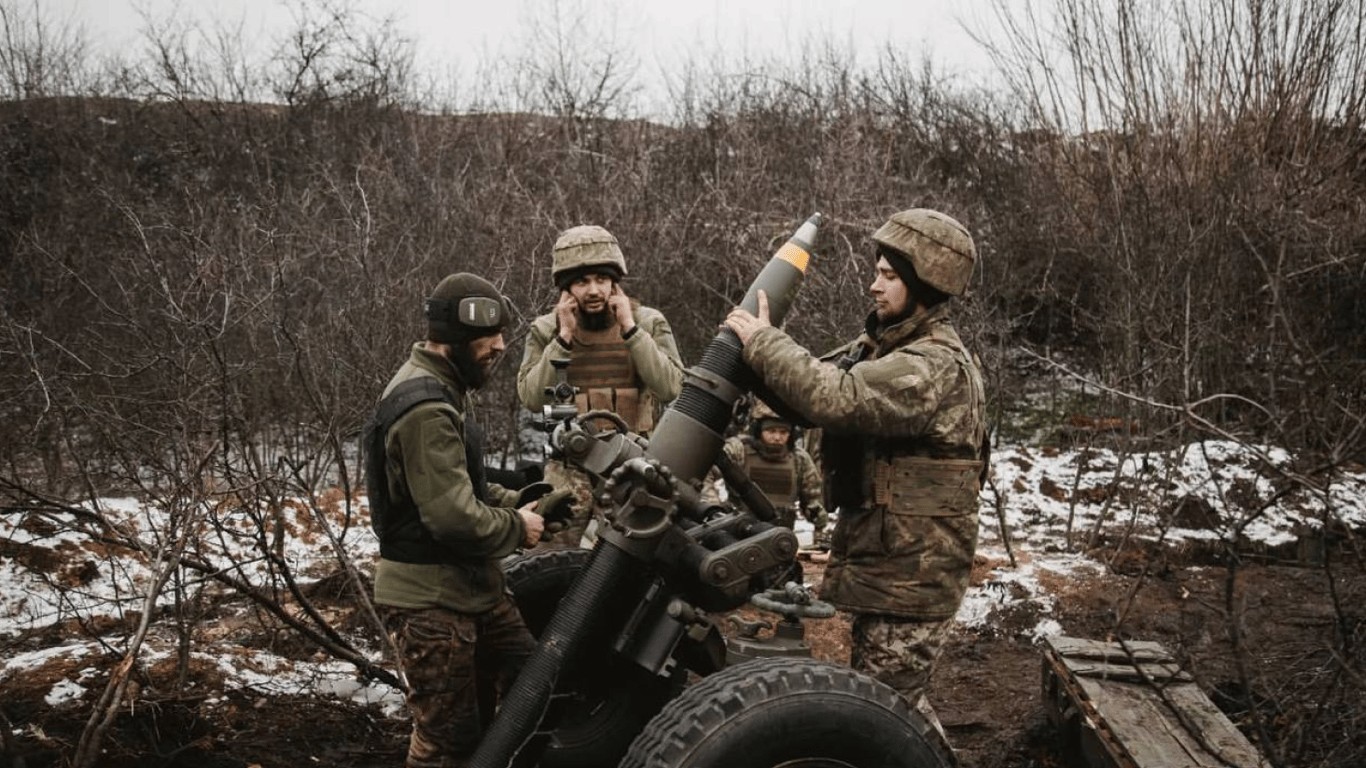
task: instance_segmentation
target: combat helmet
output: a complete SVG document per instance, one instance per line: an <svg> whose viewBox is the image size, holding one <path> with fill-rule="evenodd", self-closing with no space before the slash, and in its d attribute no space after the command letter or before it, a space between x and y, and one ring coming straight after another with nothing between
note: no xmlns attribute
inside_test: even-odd
<svg viewBox="0 0 1366 768"><path fill-rule="evenodd" d="M553 247L552 258L552 281L562 289L576 276L593 268L610 273L617 279L626 276L627 270L623 255L616 238L603 227L595 225L581 225L567 229L560 233Z"/></svg>
<svg viewBox="0 0 1366 768"><path fill-rule="evenodd" d="M963 225L945 214L930 209L916 208L895 213L874 233L873 238L878 244L906 257L910 262L918 278L930 286L951 296L960 296L965 292L973 271L976 253L972 238Z"/></svg>
<svg viewBox="0 0 1366 768"><path fill-rule="evenodd" d="M778 413L761 399L755 398L750 408L750 433L757 441L761 436L763 430L769 427L779 426L785 428L789 431L788 443L790 447L795 441L797 431L791 421Z"/></svg>

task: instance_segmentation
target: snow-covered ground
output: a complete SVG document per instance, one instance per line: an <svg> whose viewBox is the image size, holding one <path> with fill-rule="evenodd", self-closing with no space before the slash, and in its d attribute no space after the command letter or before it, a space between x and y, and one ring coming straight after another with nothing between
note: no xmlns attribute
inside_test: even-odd
<svg viewBox="0 0 1366 768"><path fill-rule="evenodd" d="M1026 447L999 447L993 457L993 481L982 491L980 554L997 564L984 583L971 589L959 613L959 621L975 627L990 621L994 611L1014 601L1033 600L1041 609L1035 637L1060 631L1048 617L1052 598L1040 585L1041 573L1064 574L1098 565L1080 551L1097 527L1112 539L1124 535L1167 542L1235 540L1242 544L1281 545L1329 522L1355 528L1366 526L1366 471L1340 472L1326 488L1298 484L1286 452L1213 440L1175 451L1121 454L1101 449L1063 451ZM144 610L145 594L156 573L155 558L109 557L109 549L61 518L9 513L0 517L0 553L24 553L0 558L0 645L26 632L77 619L87 628L103 617L125 619ZM403 702L397 691L381 683L360 684L352 665L323 658L299 662L263 650L223 645L194 651L198 660L221 671L227 687L260 693L324 695L379 705L395 714ZM286 514L282 556L296 573L315 579L336 571L339 563L316 510L331 509L329 525L354 563L368 568L378 551L374 536L364 523L341 530L335 497L326 504L291 504ZM106 649L127 647L127 622L103 622L119 629L95 642L84 630L51 647L7 653L0 660L0 684L40 667L59 663L66 672L53 682L47 701L54 708L80 699L108 658ZM201 510L196 556L229 567L244 581L264 584L270 564L255 550L254 521L242 509ZM167 529L166 511L125 499L102 499L99 513L150 542ZM141 652L144 665L171 658L177 651L171 628L157 625ZM45 575L24 565L50 553L64 566ZM1019 565L1010 567L1002 532L1004 526ZM810 526L799 521L798 537L809 542ZM379 649L364 649L378 660Z"/></svg>

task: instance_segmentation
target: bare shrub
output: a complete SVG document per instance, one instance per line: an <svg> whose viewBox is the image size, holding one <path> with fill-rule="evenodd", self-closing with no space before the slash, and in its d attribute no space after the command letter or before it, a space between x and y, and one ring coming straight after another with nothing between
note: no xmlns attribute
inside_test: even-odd
<svg viewBox="0 0 1366 768"><path fill-rule="evenodd" d="M239 31L150 22L145 59L118 63L94 99L81 39L32 20L24 6L0 3L0 88L0 370L0 486L6 515L41 511L170 566L147 605L169 603L186 643L204 610L207 574L338 656L367 663L316 610L280 549L303 508L336 543L338 572L359 583L364 566L345 559L347 539L365 528L357 494L356 437L384 383L422 332L420 299L444 275L461 269L485 275L511 296L521 315L482 402L494 461L514 461L530 450L512 383L526 324L553 304L549 250L558 230L580 223L604 224L621 239L630 270L626 290L670 318L686 362L695 359L770 255L812 210L830 217L787 330L817 352L853 337L867 313L873 230L894 210L929 205L961 219L977 239L980 266L957 319L986 364L994 421L1016 419L1032 393L1039 435L1077 414L1142 425L1123 439L1173 446L1204 433L1305 451L1304 471L1284 482L1322 490L1363 451L1366 264L1363 260L1362 3L1179 3L1174 7L1062 0L1049 24L1000 4L1010 36L995 48L1010 91L963 91L931 65L890 47L864 68L846 46L810 39L796 61L741 61L705 53L671 76L667 123L635 119L641 67L624 40L585 49L576 6L554 4L531 57L490 63L488 87L440 115L415 97L410 47L387 22L365 19L344 3L308 3L259 65ZM130 493L178 513L163 545L125 537L100 517L100 498ZM1274 738L1282 765L1328 765L1311 747L1316 720ZM1332 662L1360 678L1359 636L1344 605ZM221 559L212 539L249 535L264 573ZM1341 692L1311 685L1288 693L1308 713L1313 695ZM1088 380L1080 394L1061 391L1075 377ZM1143 480L1115 475L1115 489Z"/></svg>

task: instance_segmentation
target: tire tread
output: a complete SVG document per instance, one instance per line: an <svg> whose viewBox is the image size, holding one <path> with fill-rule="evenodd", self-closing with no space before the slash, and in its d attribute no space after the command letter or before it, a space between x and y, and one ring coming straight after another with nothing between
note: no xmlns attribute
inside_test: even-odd
<svg viewBox="0 0 1366 768"><path fill-rule="evenodd" d="M670 702L647 726L632 744L620 768L678 768L685 765L693 748L740 714L766 703L790 696L819 696L828 699L850 698L858 701L860 706L876 707L907 724L941 765L952 765L952 758L945 754L929 724L908 706L907 702L892 688L850 668L812 659L774 658L752 660L707 677Z"/></svg>

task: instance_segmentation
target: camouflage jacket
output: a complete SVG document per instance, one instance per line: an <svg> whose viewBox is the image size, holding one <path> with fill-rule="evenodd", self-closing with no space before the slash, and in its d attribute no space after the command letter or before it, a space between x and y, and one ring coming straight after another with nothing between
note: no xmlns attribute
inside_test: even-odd
<svg viewBox="0 0 1366 768"><path fill-rule="evenodd" d="M640 388L651 395L661 405L676 398L681 391L684 371L671 327L661 312L632 300L637 329L625 342ZM556 383L556 372L550 360L560 359L573 360L573 351L557 340L558 323L555 313L551 312L535 318L527 335L523 357L517 376L518 397L526 409L537 412L552 401L544 391Z"/></svg>
<svg viewBox="0 0 1366 768"><path fill-rule="evenodd" d="M449 361L418 343L385 389L386 395L402 382L420 376L433 376L452 392L459 409L444 401L426 401L413 407L393 424L385 438L387 483L391 500L412 500L423 525L438 544L450 547L451 560L440 563L408 563L381 558L374 579L375 600L379 604L412 609L443 608L464 613L481 613L497 605L505 589L500 559L514 551L525 536L525 526L513 506L518 493L489 483L486 502L477 498L467 466L465 443L465 416L472 406L472 398Z"/></svg>
<svg viewBox="0 0 1366 768"><path fill-rule="evenodd" d="M751 479L778 509L780 518L777 522L789 528L793 527L799 510L808 521L815 523L824 516L822 483L819 469L806 451L797 447L785 450L781 456L766 456L754 446L755 439L748 435L736 435L726 440L722 448L732 462L745 468ZM720 481L719 472L712 470L702 496L709 501L717 501L719 497L715 490L716 483ZM766 483L765 467L775 467L790 473L778 483Z"/></svg>
<svg viewBox="0 0 1366 768"><path fill-rule="evenodd" d="M882 329L871 315L864 335L818 360L776 327L760 329L745 346L744 359L771 391L822 431L825 481L841 485L827 490L841 504L821 596L845 610L927 620L952 619L965 592L976 544L978 479L982 466L980 451L986 429L984 392L980 369L955 332L942 305ZM835 362L854 352L859 361L846 369ZM837 456L849 457L837 471Z"/></svg>

